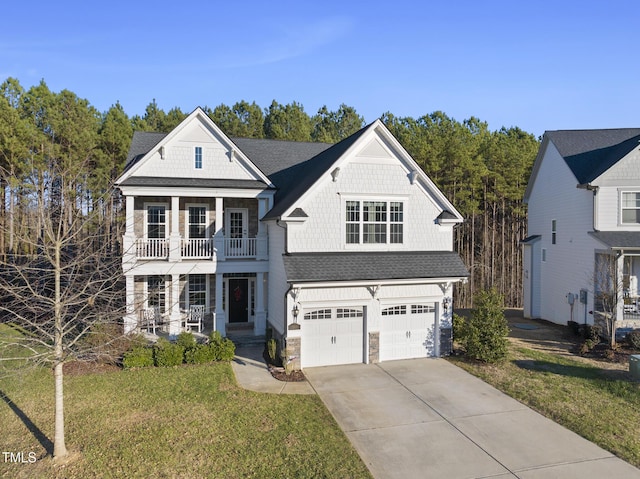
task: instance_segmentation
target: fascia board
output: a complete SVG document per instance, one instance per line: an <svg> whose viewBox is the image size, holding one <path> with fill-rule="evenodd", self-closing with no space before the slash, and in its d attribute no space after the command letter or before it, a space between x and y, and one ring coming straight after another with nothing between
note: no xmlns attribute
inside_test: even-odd
<svg viewBox="0 0 640 479"><path fill-rule="evenodd" d="M294 288L320 288L343 287L357 287L395 285L433 284L440 284L444 282L462 282L467 280L467 277L459 276L453 277L427 278L394 279L339 281L323 281L325 282L313 281L306 282L302 281L287 281Z"/></svg>

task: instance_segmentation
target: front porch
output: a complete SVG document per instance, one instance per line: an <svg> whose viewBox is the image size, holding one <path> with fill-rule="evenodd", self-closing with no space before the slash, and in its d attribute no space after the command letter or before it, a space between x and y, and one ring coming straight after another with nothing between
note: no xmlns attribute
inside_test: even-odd
<svg viewBox="0 0 640 479"><path fill-rule="evenodd" d="M219 331L222 336L227 336L229 332L240 331L258 336L266 333L266 291L267 281L266 272L258 271L246 273L226 273L208 274L204 273L131 275L126 277L128 314L124 318L125 332L143 332L155 335L166 335L173 337L184 331L192 331L199 334L207 335L214 331Z"/></svg>

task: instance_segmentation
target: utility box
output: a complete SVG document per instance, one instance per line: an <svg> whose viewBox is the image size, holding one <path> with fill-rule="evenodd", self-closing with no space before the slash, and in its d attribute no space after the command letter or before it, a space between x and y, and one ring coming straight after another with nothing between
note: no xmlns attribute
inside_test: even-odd
<svg viewBox="0 0 640 479"><path fill-rule="evenodd" d="M640 355L631 355L629 358L629 371L632 378L636 380L640 380Z"/></svg>

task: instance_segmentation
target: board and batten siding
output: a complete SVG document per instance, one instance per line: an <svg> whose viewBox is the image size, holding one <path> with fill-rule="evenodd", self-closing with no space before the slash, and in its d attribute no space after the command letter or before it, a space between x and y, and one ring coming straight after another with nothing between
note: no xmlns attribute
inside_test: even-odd
<svg viewBox="0 0 640 479"><path fill-rule="evenodd" d="M577 188L577 180L551 141L546 151L529 198L528 217L528 236L541 235L540 246L541 256L545 250L546 262L539 258L540 292L539 317L560 324L565 324L572 319L580 323L585 322L585 311L593 310L593 270L594 250L603 246L587 233L593 230L593 193L585 189ZM568 293L578 294L581 289L587 289L589 293L586 307L577 301L573 306L573 319L567 299ZM552 220L556 220L556 244L552 244ZM593 317L587 314L587 322L593 322ZM532 304L532 315L539 308Z"/></svg>

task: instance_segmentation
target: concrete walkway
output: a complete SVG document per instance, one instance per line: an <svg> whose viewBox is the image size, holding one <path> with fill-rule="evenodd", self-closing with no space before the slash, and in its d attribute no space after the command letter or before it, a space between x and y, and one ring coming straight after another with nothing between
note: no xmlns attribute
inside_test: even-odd
<svg viewBox="0 0 640 479"><path fill-rule="evenodd" d="M553 478L640 478L640 471L606 451L534 411L443 359L417 359L369 365L363 364L306 369L305 375L376 478L520 478L524 479Z"/></svg>
<svg viewBox="0 0 640 479"><path fill-rule="evenodd" d="M263 357L264 346L242 346L237 348L234 360L232 362L232 367L239 385L245 389L260 392L278 394L316 394L308 381L298 382L287 382L276 380L268 370Z"/></svg>

